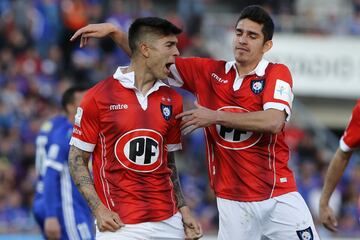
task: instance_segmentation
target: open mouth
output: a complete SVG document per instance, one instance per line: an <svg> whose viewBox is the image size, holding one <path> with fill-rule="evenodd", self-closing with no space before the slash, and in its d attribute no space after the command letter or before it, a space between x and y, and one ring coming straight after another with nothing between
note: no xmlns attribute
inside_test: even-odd
<svg viewBox="0 0 360 240"><path fill-rule="evenodd" d="M165 64L165 66L170 72L170 66L174 63L169 63Z"/></svg>

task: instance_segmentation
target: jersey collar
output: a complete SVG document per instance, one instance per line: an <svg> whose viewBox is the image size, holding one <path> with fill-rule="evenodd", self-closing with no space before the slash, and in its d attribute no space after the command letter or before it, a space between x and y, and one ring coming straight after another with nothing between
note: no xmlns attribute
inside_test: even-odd
<svg viewBox="0 0 360 240"><path fill-rule="evenodd" d="M116 71L113 75L113 78L118 80L122 86L129 89L133 89L140 105L143 110L146 110L148 106L148 96L152 93L158 90L161 86L165 86L170 87L160 80L157 80L154 84L146 94L147 95L143 95L142 92L135 87L135 72L123 73L122 70L128 66L121 66L123 67L118 67Z"/></svg>
<svg viewBox="0 0 360 240"><path fill-rule="evenodd" d="M132 89L137 89L135 86L135 73L134 71L126 73L123 73L122 70L123 69L127 68L129 66L119 66L116 71L113 75L114 79L118 80L125 88ZM162 81L161 80L157 80L149 91L149 92L153 92L158 90L161 86L165 86L170 87Z"/></svg>
<svg viewBox="0 0 360 240"><path fill-rule="evenodd" d="M269 61L265 59L261 59L261 60L258 64L255 69L248 73L242 76L245 76L255 74L260 77L265 75L265 71L269 63ZM227 61L225 65L225 72L226 74L231 70L229 69L234 68L237 72L236 65L236 61Z"/></svg>
<svg viewBox="0 0 360 240"><path fill-rule="evenodd" d="M236 61L232 61L226 62L225 67L225 73L227 74L230 70L230 69L234 68L236 72L236 76L233 85L233 90L235 91L239 90L242 84L243 80L246 76L255 74L260 77L265 75L265 71L269 63L270 62L265 59L261 59L261 60L255 68L255 69L248 73L240 76L238 73L236 66Z"/></svg>

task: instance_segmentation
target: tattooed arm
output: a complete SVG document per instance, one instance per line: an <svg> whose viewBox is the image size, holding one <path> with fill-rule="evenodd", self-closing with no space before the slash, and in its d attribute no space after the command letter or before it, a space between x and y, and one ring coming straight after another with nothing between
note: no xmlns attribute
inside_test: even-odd
<svg viewBox="0 0 360 240"><path fill-rule="evenodd" d="M170 152L169 154L168 152L168 166L171 170L172 171L171 175L171 179L177 202L177 207L182 215L182 219L186 236L186 239L198 239L203 236L202 235L202 231L201 227L197 222L193 216L192 216L189 208L186 204L182 191L178 174L175 162L175 159L174 152Z"/></svg>
<svg viewBox="0 0 360 240"><path fill-rule="evenodd" d="M86 200L94 215L96 219L97 224L99 231L111 231L113 232L124 226L117 213L114 212L105 207L98 196L95 189L94 184L89 172L88 165L91 153L81 150L75 146L71 146L69 156L69 163L70 173L78 189Z"/></svg>

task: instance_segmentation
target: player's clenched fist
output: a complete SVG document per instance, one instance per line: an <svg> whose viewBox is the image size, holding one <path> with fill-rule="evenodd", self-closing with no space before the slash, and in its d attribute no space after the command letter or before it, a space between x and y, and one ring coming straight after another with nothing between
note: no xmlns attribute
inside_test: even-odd
<svg viewBox="0 0 360 240"><path fill-rule="evenodd" d="M95 210L95 214L97 225L98 228L100 232L109 231L114 232L121 228L121 227L125 226L123 222L119 218L118 214L108 209L102 204L100 204L98 208Z"/></svg>

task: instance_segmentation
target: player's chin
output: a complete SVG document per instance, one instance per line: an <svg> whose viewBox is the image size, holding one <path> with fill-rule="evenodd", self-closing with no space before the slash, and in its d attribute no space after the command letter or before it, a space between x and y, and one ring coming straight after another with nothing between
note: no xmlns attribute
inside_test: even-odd
<svg viewBox="0 0 360 240"><path fill-rule="evenodd" d="M235 54L235 58L236 62L246 62L248 58L242 54Z"/></svg>

